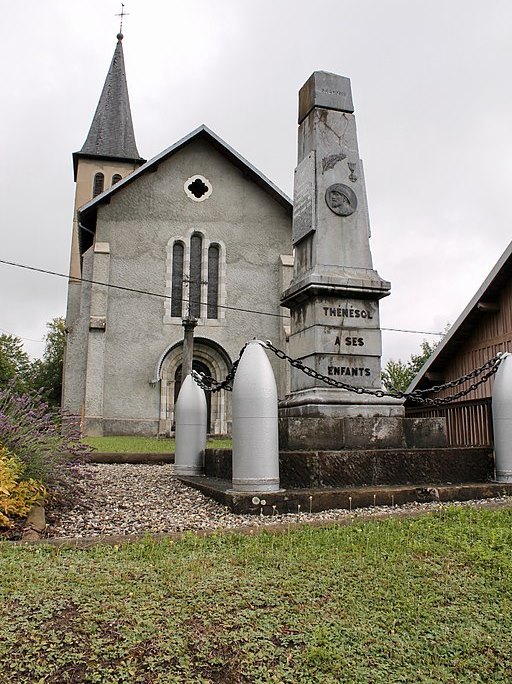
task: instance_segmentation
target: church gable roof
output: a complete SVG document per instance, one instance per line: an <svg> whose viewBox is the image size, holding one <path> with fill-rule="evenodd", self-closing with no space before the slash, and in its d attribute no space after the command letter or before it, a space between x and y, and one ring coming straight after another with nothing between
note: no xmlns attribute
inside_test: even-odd
<svg viewBox="0 0 512 684"><path fill-rule="evenodd" d="M123 34L119 34L113 57L88 135L84 144L77 156L143 161L137 149L131 114L121 38Z"/></svg>
<svg viewBox="0 0 512 684"><path fill-rule="evenodd" d="M113 195L124 190L127 186L135 181L144 174L157 171L159 164L165 161L188 144L196 140L206 140L236 167L266 192L287 211L291 217L293 206L292 201L274 184L245 159L205 125L202 125L151 159L108 189L79 208L78 213L80 254L82 254L91 246L96 227L97 210L100 205L109 203Z"/></svg>
<svg viewBox="0 0 512 684"><path fill-rule="evenodd" d="M292 201L274 184L245 159L205 125L202 125L154 157L110 188L81 207L78 212L81 221L97 211L98 206L110 202L111 197L115 194L122 191L127 186L145 173L156 171L159 164L165 161L192 141L202 139L206 140L235 166L241 170L291 214L292 210Z"/></svg>

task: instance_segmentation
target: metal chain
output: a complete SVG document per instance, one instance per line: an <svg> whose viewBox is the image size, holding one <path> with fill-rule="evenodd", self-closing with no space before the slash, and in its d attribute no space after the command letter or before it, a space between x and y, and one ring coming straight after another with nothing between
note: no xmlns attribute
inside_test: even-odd
<svg viewBox="0 0 512 684"><path fill-rule="evenodd" d="M232 391L233 387L233 382L238 365L247 345L247 343L240 351L237 360L232 364L231 368L223 381L218 381L211 377L199 372L192 370L192 375L197 384L205 391L213 393L218 392L224 389L227 391Z"/></svg>
<svg viewBox="0 0 512 684"><path fill-rule="evenodd" d="M503 353L499 352L480 367L459 378L440 385L435 385L430 388L421 390L422 389L415 390L407 396L415 395L414 396L432 393L437 393L443 390L458 386L471 379L478 376L486 370L493 368L496 364L496 370L491 375L495 373L499 365Z"/></svg>
<svg viewBox="0 0 512 684"><path fill-rule="evenodd" d="M502 359L499 357L496 361L494 366L477 381L473 383L467 388L456 393L443 398L437 398L433 399L421 396L419 396L414 392L407 394L408 393L403 394L405 398L409 398L416 403L431 405L436 406L450 403L468 394L481 385L489 380L497 371Z"/></svg>
<svg viewBox="0 0 512 684"><path fill-rule="evenodd" d="M288 361L290 365L300 370L310 377L321 381L330 386L342 389L362 395L364 394L382 398L387 396L398 399L409 399L415 403L436 406L450 403L468 394L490 379L497 371L504 355L500 352L486 362L482 366L455 380L423 390L416 390L410 393L403 392L395 389L388 391L380 389L375 390L351 385L319 373L314 369L304 365L300 359L294 359L273 345L270 340L266 340L265 346L280 359ZM223 381L218 381L211 377L193 370L192 375L199 386L205 391L214 393L223 390L232 391L234 378L241 358L247 345L243 346L237 359ZM436 393L449 388L456 387L483 374L481 378L465 389L443 398L430 398L422 395Z"/></svg>
<svg viewBox="0 0 512 684"><path fill-rule="evenodd" d="M309 376L321 381L330 386L343 389L361 395L365 394L381 398L386 396L399 399L410 399L415 402L431 405L440 405L449 403L469 393L485 382L496 373L502 358L502 353L499 353L479 368L456 380L425 390L419 390L409 393L402 392L398 390L387 391L356 387L330 377L323 375L312 368L304 365L300 359L294 359L274 346L268 339L266 345L278 358L288 361L290 365L300 370ZM480 379L467 388L447 397L434 399L421 396L431 392L438 392L444 389L457 386L483 373L486 369L490 369Z"/></svg>

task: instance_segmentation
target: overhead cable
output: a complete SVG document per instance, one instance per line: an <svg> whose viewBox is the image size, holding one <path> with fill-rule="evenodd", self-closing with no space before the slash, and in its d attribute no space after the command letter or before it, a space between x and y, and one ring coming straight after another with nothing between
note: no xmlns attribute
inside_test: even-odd
<svg viewBox="0 0 512 684"><path fill-rule="evenodd" d="M71 282L82 282L128 292L170 300L171 296L155 292L89 279L40 268L5 260L0 258L0 263L22 269L54 276L66 279ZM218 308L228 310L234 311L287 319L289 315L230 306L226 305L218 305ZM381 328L381 330L399 332L444 336L444 333L388 328ZM196 301L183 298L182 301L201 305L201 302Z"/></svg>

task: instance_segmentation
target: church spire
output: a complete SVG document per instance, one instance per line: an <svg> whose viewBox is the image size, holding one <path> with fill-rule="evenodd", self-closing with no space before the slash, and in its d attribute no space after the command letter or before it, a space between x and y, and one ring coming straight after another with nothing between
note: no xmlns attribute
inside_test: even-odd
<svg viewBox="0 0 512 684"><path fill-rule="evenodd" d="M123 34L119 33L116 47L100 98L86 141L77 156L97 157L138 162L143 162L137 149L132 121L126 77L122 44Z"/></svg>

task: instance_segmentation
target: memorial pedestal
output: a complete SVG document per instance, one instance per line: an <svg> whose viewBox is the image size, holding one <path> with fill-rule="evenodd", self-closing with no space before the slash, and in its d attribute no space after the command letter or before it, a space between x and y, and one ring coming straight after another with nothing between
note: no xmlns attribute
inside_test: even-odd
<svg viewBox="0 0 512 684"><path fill-rule="evenodd" d="M361 449L372 449L376 450L438 448L446 447L447 441L445 418L406 418L395 415L370 415L363 411L362 414L341 416L330 413L314 415L282 415L279 420L279 445L281 450L308 451L312 449L320 451L331 451Z"/></svg>

